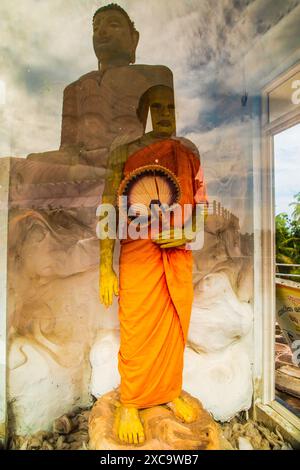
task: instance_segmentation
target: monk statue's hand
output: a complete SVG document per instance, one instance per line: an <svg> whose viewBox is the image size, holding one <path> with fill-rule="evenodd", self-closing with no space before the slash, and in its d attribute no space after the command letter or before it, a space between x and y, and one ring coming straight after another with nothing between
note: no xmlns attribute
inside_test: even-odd
<svg viewBox="0 0 300 470"><path fill-rule="evenodd" d="M118 296L119 294L118 282L118 278L116 274L113 269L109 269L105 270L100 270L99 286L100 296L100 302L107 308L112 305L114 295Z"/></svg>
<svg viewBox="0 0 300 470"><path fill-rule="evenodd" d="M160 248L170 248L181 247L183 246L190 241L186 238L182 229L180 228L171 228L173 229L163 231L158 234L160 235L156 238L152 239L153 242L160 246Z"/></svg>

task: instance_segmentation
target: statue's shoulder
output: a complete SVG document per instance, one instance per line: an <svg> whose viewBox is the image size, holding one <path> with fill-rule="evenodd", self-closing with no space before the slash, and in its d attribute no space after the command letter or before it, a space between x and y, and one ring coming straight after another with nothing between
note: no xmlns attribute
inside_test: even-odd
<svg viewBox="0 0 300 470"><path fill-rule="evenodd" d="M81 85L84 81L92 79L97 80L98 76L98 71L92 71L83 75L76 80L65 87L65 91L67 90L71 90Z"/></svg>
<svg viewBox="0 0 300 470"><path fill-rule="evenodd" d="M143 75L149 79L155 81L162 80L162 84L169 85L173 85L173 74L171 70L167 66L163 65L158 65L138 64L129 65L129 69L133 71L138 74Z"/></svg>
<svg viewBox="0 0 300 470"><path fill-rule="evenodd" d="M129 67L134 70L134 69L138 71L141 70L157 71L161 71L165 72L169 74L172 74L172 72L170 68L164 65L158 65L140 64L133 64L129 66Z"/></svg>
<svg viewBox="0 0 300 470"><path fill-rule="evenodd" d="M107 75L109 80L111 74L123 76L124 74L131 73L143 76L151 85L161 83L169 86L173 86L173 75L171 70L166 66L160 65L134 64L128 66L111 69ZM98 69L87 73L83 75L76 80L65 87L65 93L71 92L77 88L82 86L85 81L90 80L95 80L95 81L99 79L99 74Z"/></svg>
<svg viewBox="0 0 300 470"><path fill-rule="evenodd" d="M198 149L196 145L190 140L184 137L178 137L177 136L173 137L173 139L181 143L181 145L182 145L194 154L200 161L200 154Z"/></svg>

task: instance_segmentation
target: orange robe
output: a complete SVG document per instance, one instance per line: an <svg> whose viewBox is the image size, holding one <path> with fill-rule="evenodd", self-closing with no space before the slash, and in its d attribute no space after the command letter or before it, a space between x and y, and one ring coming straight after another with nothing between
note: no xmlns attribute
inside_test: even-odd
<svg viewBox="0 0 300 470"><path fill-rule="evenodd" d="M184 348L186 343L193 298L192 269L192 251L176 248L162 249L148 238L135 240L129 239L121 240L120 267L119 314L120 324L120 347L118 357L118 366L121 378L120 400L123 405L145 408L169 402L180 395L182 388L182 377ZM179 203L183 204L207 201L205 187L199 159L178 140L168 139L150 145L131 155L125 164L124 171L125 176L137 168L148 164L157 163L169 169L179 177L182 193Z"/></svg>

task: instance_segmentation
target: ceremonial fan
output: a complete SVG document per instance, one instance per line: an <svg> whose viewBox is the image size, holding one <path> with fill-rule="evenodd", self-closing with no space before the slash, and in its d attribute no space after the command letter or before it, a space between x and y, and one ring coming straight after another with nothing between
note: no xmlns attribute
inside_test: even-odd
<svg viewBox="0 0 300 470"><path fill-rule="evenodd" d="M164 214L170 210L179 202L181 195L181 191L179 182L176 176L170 170L160 165L155 164L140 167L129 174L122 182L119 188L118 195L118 202L119 208L124 215L125 211L128 219L133 221L138 216L138 222L142 224L148 225L151 219L151 215L155 217L159 215ZM121 196L128 197L124 205Z"/></svg>

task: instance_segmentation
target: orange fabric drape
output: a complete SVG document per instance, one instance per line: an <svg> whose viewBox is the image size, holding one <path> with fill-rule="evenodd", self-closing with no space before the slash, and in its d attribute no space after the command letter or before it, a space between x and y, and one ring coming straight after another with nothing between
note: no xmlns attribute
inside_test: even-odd
<svg viewBox="0 0 300 470"><path fill-rule="evenodd" d="M121 240L120 267L119 315L120 323L120 347L118 357L118 365L121 378L120 399L122 404L139 408L145 408L171 401L180 395L182 386L183 355L187 337L193 297L192 270L192 251L176 248L162 249L148 238L135 240L127 239ZM148 146L130 156L125 164L124 171L125 176L136 168L153 163L157 163L171 170L179 179L182 191L181 204L196 204L202 186L199 178L200 160L178 140L168 139Z"/></svg>

